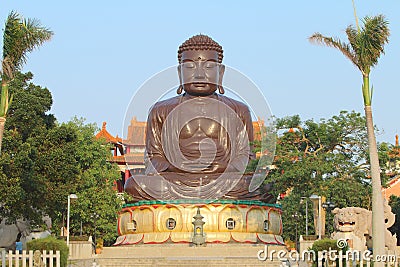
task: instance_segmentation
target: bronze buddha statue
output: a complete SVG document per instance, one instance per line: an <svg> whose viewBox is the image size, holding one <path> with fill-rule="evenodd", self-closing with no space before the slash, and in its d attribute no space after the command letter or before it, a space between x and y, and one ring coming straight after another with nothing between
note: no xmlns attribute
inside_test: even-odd
<svg viewBox="0 0 400 267"><path fill-rule="evenodd" d="M125 182L125 191L133 197L134 201L145 200L202 199L225 199L258 200L268 203L273 202L272 196L268 193L269 185L262 185L250 193L248 188L252 178L252 174L246 174L245 170L249 160L255 158L250 145L253 140L253 131L250 111L246 105L238 101L225 96L222 81L225 68L222 64L223 52L222 47L208 36L202 35L196 35L187 40L178 49L178 73L180 85L177 90L178 96L157 103L152 106L148 116L146 134L146 151L145 155L146 169L146 175L134 175Z"/></svg>

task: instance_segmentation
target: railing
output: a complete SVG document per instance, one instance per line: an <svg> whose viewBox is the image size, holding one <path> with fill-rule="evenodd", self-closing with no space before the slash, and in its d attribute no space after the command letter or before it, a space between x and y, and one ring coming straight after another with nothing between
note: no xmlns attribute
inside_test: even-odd
<svg viewBox="0 0 400 267"><path fill-rule="evenodd" d="M2 267L21 267L19 266L26 267L32 267L36 266L41 267L60 267L60 251L45 251L40 252L39 250L34 251L30 250L30 251L23 250L21 254L19 251L12 252L11 250L7 253L4 249L1 253L1 257Z"/></svg>

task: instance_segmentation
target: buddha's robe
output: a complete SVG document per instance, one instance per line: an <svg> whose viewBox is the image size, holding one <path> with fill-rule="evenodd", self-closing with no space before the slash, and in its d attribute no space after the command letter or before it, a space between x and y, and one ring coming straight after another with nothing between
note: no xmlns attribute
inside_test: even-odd
<svg viewBox="0 0 400 267"><path fill-rule="evenodd" d="M240 102L224 96L216 94L209 96L192 96L185 94L156 103L151 109L148 117L146 133L146 151L145 156L146 174L130 177L125 183L125 191L131 195L135 201L154 199L160 200L183 199L242 199L261 200L267 202L271 202L271 197L267 192L269 186L263 186L252 192L247 191L253 174L244 174L248 161L255 157L251 150L251 144L253 140L253 132L251 116L248 107Z"/></svg>

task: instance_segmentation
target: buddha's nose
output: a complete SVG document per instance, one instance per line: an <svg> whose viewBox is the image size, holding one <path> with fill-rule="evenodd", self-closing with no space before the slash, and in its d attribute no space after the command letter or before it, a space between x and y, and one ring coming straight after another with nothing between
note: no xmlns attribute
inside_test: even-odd
<svg viewBox="0 0 400 267"><path fill-rule="evenodd" d="M205 77L205 71L203 66L200 62L196 67L195 74L195 78L198 79L204 79Z"/></svg>

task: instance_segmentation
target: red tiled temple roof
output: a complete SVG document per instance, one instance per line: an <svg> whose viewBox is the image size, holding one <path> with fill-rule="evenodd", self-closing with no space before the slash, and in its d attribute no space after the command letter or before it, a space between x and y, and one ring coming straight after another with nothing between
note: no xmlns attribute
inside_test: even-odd
<svg viewBox="0 0 400 267"><path fill-rule="evenodd" d="M122 143L122 140L118 135L115 137L109 133L106 129L106 122L103 122L102 128L100 132L96 134L96 138L101 139L99 138L104 138L108 142L116 144L118 143Z"/></svg>

